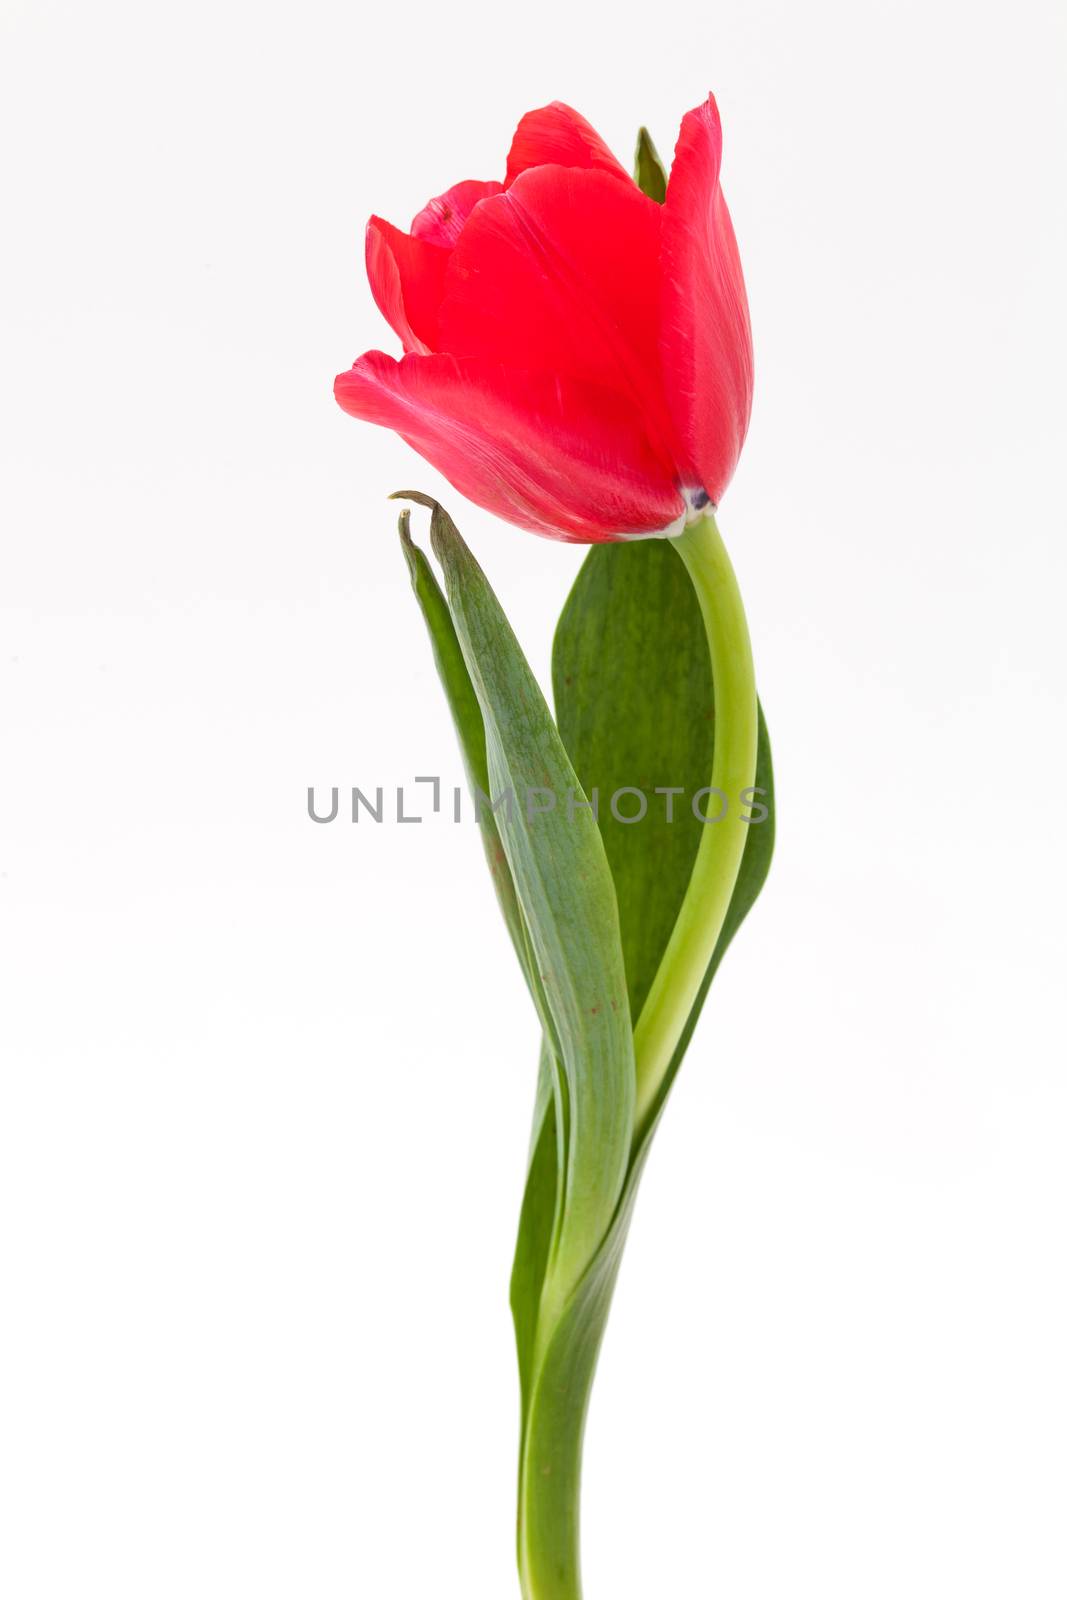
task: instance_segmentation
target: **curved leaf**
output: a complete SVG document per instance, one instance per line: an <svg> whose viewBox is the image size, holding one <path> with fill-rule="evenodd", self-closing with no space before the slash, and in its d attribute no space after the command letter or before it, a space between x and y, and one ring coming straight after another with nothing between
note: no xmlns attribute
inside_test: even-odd
<svg viewBox="0 0 1067 1600"><path fill-rule="evenodd" d="M446 601L424 553L415 545L410 532L410 510L400 512L399 527L401 545L412 587L426 623L437 669L452 715L469 784L475 794L486 794L489 784L484 723ZM510 872L492 811L484 806L478 816L480 834L497 897L517 955L529 985L534 983L529 961L528 940Z"/></svg>
<svg viewBox="0 0 1067 1600"><path fill-rule="evenodd" d="M497 813L497 824L527 933L553 1056L560 1068L555 1085L556 1134L563 1153L563 1198L545 1278L544 1295L560 1304L581 1278L607 1232L626 1177L632 1137L635 1083L633 1044L615 892L600 834L540 689L487 580L443 508L426 497L411 495L432 509L431 542L442 567L450 612L463 658L483 716L490 795L497 801L512 797ZM538 814L529 809L529 794L555 795L553 807Z"/></svg>

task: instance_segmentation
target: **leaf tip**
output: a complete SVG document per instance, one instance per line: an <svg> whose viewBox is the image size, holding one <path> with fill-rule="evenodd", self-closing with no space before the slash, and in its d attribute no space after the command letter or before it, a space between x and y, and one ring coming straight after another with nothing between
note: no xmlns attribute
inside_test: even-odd
<svg viewBox="0 0 1067 1600"><path fill-rule="evenodd" d="M415 490L400 490L390 494L388 498L392 500L408 500L421 505L434 512L440 509L439 503L433 498Z"/></svg>
<svg viewBox="0 0 1067 1600"><path fill-rule="evenodd" d="M399 513L398 528L402 552L408 571L412 587L418 593L420 552L412 537L410 525L411 514L409 508L405 508Z"/></svg>
<svg viewBox="0 0 1067 1600"><path fill-rule="evenodd" d="M664 203L667 186L667 174L649 130L643 124L638 130L634 161L634 180L645 195L660 204Z"/></svg>

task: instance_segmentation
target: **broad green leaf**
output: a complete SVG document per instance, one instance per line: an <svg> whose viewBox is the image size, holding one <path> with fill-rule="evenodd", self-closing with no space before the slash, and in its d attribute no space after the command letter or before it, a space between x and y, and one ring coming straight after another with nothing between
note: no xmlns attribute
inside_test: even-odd
<svg viewBox="0 0 1067 1600"><path fill-rule="evenodd" d="M654 143L647 129L641 126L638 136L634 161L634 180L643 193L661 205L666 198L667 174Z"/></svg>
<svg viewBox="0 0 1067 1600"><path fill-rule="evenodd" d="M651 540L594 546L580 570L558 623L553 650L553 688L560 734L588 794L597 791L599 823L616 888L632 1016L636 1021L669 937L687 885L703 826L692 813L691 798L710 777L714 705L709 655L700 612L685 567L667 541ZM667 822L668 797L656 789L684 790L670 801L674 821ZM643 802L648 814L635 822L619 820L635 814Z"/></svg>
<svg viewBox="0 0 1067 1600"><path fill-rule="evenodd" d="M628 1170L633 1124L635 1068L615 891L601 837L543 696L490 585L445 512L436 502L411 494L432 509L431 543L443 570L450 614L484 723L489 793L500 804L497 823L540 983L546 1031L558 1069L555 1088L558 1145L563 1151L563 1198L545 1278L543 1299L562 1304L584 1273L609 1228ZM535 806L554 794L555 805L539 814L529 808L532 794Z"/></svg>
<svg viewBox="0 0 1067 1600"><path fill-rule="evenodd" d="M693 814L693 797L709 780L714 742L714 694L704 625L688 573L668 540L594 546L579 573L557 626L553 657L553 687L560 733L587 794L598 790L600 827L615 884L632 1016L638 1018L684 896L704 823ZM705 984L684 1035L688 1040L714 970L766 878L773 844L774 818L770 748L761 714L756 783L769 816L751 825L738 882ZM618 819L638 813L640 800L632 794L621 795L613 814L611 798L623 789L639 789L648 811L638 822ZM673 821L668 821L668 796L655 790L683 790L673 796Z"/></svg>

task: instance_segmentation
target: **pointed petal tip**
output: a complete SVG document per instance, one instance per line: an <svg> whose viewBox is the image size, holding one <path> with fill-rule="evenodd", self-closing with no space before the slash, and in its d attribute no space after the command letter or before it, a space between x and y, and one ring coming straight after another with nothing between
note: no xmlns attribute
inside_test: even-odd
<svg viewBox="0 0 1067 1600"><path fill-rule="evenodd" d="M752 399L752 345L747 299L736 240L720 184L722 145L721 121L713 93L683 118L668 186L663 221L664 298L661 349L672 413L700 481L717 504L732 475L746 434Z"/></svg>
<svg viewBox="0 0 1067 1600"><path fill-rule="evenodd" d="M684 143L691 142L699 136L709 141L721 151L722 135L721 117L714 93L709 91L707 97L683 116L676 148L676 154Z"/></svg>
<svg viewBox="0 0 1067 1600"><path fill-rule="evenodd" d="M377 306L408 352L426 353L435 346L437 339L437 318L443 291L448 252L424 239L412 236L375 214L368 221L365 236L365 262L368 281Z"/></svg>
<svg viewBox="0 0 1067 1600"><path fill-rule="evenodd" d="M333 396L338 405L343 409L351 414L349 405L346 404L346 397L352 385L352 375L358 362L351 367L337 374L333 382Z"/></svg>
<svg viewBox="0 0 1067 1600"><path fill-rule="evenodd" d="M365 257L369 272L371 263L372 252L383 247L387 248L390 234L401 231L378 214L373 214L368 218L364 231L364 243Z"/></svg>

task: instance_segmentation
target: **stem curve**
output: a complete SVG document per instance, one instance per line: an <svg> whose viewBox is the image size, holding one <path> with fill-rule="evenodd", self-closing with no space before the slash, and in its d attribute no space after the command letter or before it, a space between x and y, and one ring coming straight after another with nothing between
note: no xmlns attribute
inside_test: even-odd
<svg viewBox="0 0 1067 1600"><path fill-rule="evenodd" d="M722 930L744 851L748 827L741 814L743 792L755 784L758 719L755 679L747 622L734 571L710 508L672 541L689 573L701 610L710 651L715 704L714 747L710 787L726 796L726 808L721 820L706 825L675 925L637 1023L634 1034L637 1080L635 1143L640 1142Z"/></svg>

